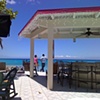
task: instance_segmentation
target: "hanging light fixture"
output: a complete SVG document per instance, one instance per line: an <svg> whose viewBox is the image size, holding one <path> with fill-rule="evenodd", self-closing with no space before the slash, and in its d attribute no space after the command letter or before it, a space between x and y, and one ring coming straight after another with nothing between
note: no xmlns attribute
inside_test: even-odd
<svg viewBox="0 0 100 100"><path fill-rule="evenodd" d="M76 42L76 38L73 38L73 42Z"/></svg>

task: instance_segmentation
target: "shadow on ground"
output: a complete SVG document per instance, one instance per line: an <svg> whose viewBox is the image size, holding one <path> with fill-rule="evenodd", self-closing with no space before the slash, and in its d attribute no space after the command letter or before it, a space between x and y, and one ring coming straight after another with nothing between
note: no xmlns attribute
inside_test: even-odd
<svg viewBox="0 0 100 100"><path fill-rule="evenodd" d="M12 99L10 100L22 100L21 97L16 97ZM1 97L0 100L2 100Z"/></svg>
<svg viewBox="0 0 100 100"><path fill-rule="evenodd" d="M46 87L47 87L47 81L45 76L34 76L34 78L33 79L42 85Z"/></svg>
<svg viewBox="0 0 100 100"><path fill-rule="evenodd" d="M14 97L16 98L10 99L13 100L23 100L19 97Z"/></svg>
<svg viewBox="0 0 100 100"><path fill-rule="evenodd" d="M58 91L62 92L60 91L73 92L85 92L90 93L88 92L92 93L96 93L100 92L100 89L98 89L98 91L95 89L90 89L90 88L86 86L87 87L75 87L75 84L72 85L70 89L69 86L69 85L67 80L65 79L64 78L63 86L59 83L57 81L57 77L54 77L54 82L52 91ZM45 87L47 87L47 81L46 76L35 76L33 79L37 82Z"/></svg>

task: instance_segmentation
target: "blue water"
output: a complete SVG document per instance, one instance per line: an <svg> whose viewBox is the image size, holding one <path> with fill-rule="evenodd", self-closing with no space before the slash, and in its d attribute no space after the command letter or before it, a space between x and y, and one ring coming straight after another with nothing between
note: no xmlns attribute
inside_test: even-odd
<svg viewBox="0 0 100 100"><path fill-rule="evenodd" d="M11 66L15 66L22 67L23 65L23 61L31 61L29 59L25 59L11 58L0 58L0 62L6 62L6 65ZM62 60L64 62L77 62L75 61L82 62L80 61L87 62L100 62L100 60L96 60L86 59L54 59L54 62L58 61L58 62ZM38 60L39 64L39 71L41 67L41 62L39 58ZM46 62L45 71L47 69L48 65L48 61Z"/></svg>

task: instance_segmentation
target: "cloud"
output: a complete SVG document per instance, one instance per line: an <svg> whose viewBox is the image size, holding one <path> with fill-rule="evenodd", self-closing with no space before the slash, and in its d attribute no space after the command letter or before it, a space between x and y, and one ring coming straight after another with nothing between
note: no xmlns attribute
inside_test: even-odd
<svg viewBox="0 0 100 100"><path fill-rule="evenodd" d="M67 58L68 56L68 58L72 56L66 55Z"/></svg>
<svg viewBox="0 0 100 100"><path fill-rule="evenodd" d="M73 59L78 58L80 57L76 56L73 56L67 55L64 57L69 58L75 58Z"/></svg>
<svg viewBox="0 0 100 100"><path fill-rule="evenodd" d="M40 4L40 1L37 1L38 4Z"/></svg>
<svg viewBox="0 0 100 100"><path fill-rule="evenodd" d="M36 0L27 0L27 3L35 3L40 4L40 1Z"/></svg>
<svg viewBox="0 0 100 100"><path fill-rule="evenodd" d="M28 0L31 2L35 2L37 0Z"/></svg>
<svg viewBox="0 0 100 100"><path fill-rule="evenodd" d="M16 4L16 1L14 0L6 0L7 4Z"/></svg>
<svg viewBox="0 0 100 100"><path fill-rule="evenodd" d="M27 0L27 2L35 2L37 0Z"/></svg>
<svg viewBox="0 0 100 100"><path fill-rule="evenodd" d="M63 58L65 56L61 55L56 55L55 58Z"/></svg>

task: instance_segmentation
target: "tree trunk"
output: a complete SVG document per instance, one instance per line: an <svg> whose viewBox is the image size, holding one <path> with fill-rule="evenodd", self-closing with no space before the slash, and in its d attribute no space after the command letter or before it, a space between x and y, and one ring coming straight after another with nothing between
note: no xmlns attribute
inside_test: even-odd
<svg viewBox="0 0 100 100"><path fill-rule="evenodd" d="M0 37L0 43L1 49L3 49L2 40Z"/></svg>

